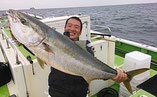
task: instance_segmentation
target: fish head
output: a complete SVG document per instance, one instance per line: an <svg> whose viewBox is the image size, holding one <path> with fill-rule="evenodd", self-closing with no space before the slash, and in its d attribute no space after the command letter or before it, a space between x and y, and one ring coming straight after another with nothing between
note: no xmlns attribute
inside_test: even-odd
<svg viewBox="0 0 157 97"><path fill-rule="evenodd" d="M44 32L45 32L45 28L43 26L45 25L40 25L39 20L37 20L34 18L21 12L14 10L9 10L7 14L8 15L8 19L10 24L11 31L13 35L17 40L18 41L23 44L27 46L36 46L40 44L45 38L45 36L46 36Z"/></svg>

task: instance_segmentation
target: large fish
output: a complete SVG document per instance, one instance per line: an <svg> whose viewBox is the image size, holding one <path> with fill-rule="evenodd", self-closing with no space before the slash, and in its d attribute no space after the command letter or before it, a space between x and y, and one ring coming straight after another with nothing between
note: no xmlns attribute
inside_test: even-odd
<svg viewBox="0 0 157 97"><path fill-rule="evenodd" d="M69 74L80 76L82 76L88 83L92 80L97 79L110 79L116 76L117 72L116 70L112 68L100 61L96 58L84 50L73 41L68 38L57 32L53 29L36 19L32 17L18 11L13 10L9 10L8 17L8 21L9 19L11 29L14 36L19 42L23 44L29 49L37 56L40 63L43 66L44 63L48 64L59 70ZM124 83L124 84L130 93L132 93L132 90L129 82L132 78L134 76L147 70L149 69L138 69L140 70L136 70L129 72L127 72L128 78Z"/></svg>

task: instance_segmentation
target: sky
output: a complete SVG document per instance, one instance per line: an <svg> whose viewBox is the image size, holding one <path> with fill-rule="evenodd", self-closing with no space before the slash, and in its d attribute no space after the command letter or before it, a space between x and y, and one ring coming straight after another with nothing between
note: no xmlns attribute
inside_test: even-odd
<svg viewBox="0 0 157 97"><path fill-rule="evenodd" d="M0 0L0 10L17 9L28 9L33 7L37 9L53 8L57 8L72 7L78 7L95 6L99 6L114 5L131 4L149 3L157 3L157 0Z"/></svg>

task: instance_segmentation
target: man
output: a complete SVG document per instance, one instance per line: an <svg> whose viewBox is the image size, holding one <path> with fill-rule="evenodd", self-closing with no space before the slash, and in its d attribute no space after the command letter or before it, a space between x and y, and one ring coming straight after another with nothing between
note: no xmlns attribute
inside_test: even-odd
<svg viewBox="0 0 157 97"><path fill-rule="evenodd" d="M83 77L67 74L58 70L57 70L54 68L53 68L49 76L49 93L51 97L86 97L88 89L88 84L84 79ZM82 29L82 24L81 20L77 17L70 17L66 22L65 26L65 30L64 35L68 36L71 40L75 41L79 41L79 36L81 35ZM113 80L119 83L127 79L127 75L122 71L118 70L118 73L116 77L111 80ZM93 54L89 47L85 48L92 54Z"/></svg>

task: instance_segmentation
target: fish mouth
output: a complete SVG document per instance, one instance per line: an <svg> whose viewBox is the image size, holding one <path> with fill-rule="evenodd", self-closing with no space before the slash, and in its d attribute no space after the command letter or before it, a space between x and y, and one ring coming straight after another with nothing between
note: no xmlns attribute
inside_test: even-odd
<svg viewBox="0 0 157 97"><path fill-rule="evenodd" d="M8 12L13 15L14 14L18 13L14 11L16 10L11 9L10 8Z"/></svg>
<svg viewBox="0 0 157 97"><path fill-rule="evenodd" d="M20 18L20 13L19 15L20 12L15 11L17 10L9 9L9 11L7 11L7 15L9 15L13 18L16 19Z"/></svg>
<svg viewBox="0 0 157 97"><path fill-rule="evenodd" d="M11 17L13 22L17 22L17 17L15 15L13 10L9 9L10 10L6 12L7 16L10 16Z"/></svg>
<svg viewBox="0 0 157 97"><path fill-rule="evenodd" d="M13 31L11 32L15 32L15 33L13 33L15 37L19 42L25 45L29 46L33 46L33 47L38 45L42 43L45 39L46 38L44 32L43 34L42 30L38 29L41 28L36 26L37 24L39 24L34 22L38 20L34 20L33 17L27 15L23 13L16 10L9 9L9 12L8 10L7 14L10 19L10 23L12 26L10 27L14 30L10 29ZM18 35L16 31L19 27L20 30L18 30L19 31ZM19 26L14 26L14 24L16 24ZM14 28L18 28L17 29L14 29Z"/></svg>

